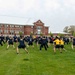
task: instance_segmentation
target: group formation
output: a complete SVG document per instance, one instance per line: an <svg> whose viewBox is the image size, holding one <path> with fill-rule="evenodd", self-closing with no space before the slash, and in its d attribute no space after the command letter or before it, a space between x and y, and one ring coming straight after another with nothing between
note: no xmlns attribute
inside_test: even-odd
<svg viewBox="0 0 75 75"><path fill-rule="evenodd" d="M8 36L4 37L3 34L0 36L0 45L3 46L3 44L7 43L7 50L10 46L11 45L12 45L14 49L15 47L14 43L16 43L17 47L16 48L16 53L19 54L19 49L22 48L28 53L29 53L27 49L28 46L29 48L30 44L33 48L34 47L34 43L38 46L39 44L39 50L41 51L44 46L44 48L47 52L47 50L52 44L53 46L54 53L55 55L57 48L60 52L61 54L63 49L64 50L67 51L64 47L65 44L69 44L71 41L72 44L71 45L72 49L74 49L75 43L75 37L62 37L54 36L56 37L50 36L46 37L48 36L34 36L36 37L29 35L31 36L25 36L25 38L22 34L21 36L16 36L16 34L13 36Z"/></svg>

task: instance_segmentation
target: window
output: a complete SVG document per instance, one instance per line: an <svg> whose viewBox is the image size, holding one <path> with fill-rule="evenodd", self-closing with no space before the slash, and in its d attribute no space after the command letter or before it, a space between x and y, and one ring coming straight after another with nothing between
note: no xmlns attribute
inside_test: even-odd
<svg viewBox="0 0 75 75"><path fill-rule="evenodd" d="M9 26L8 24L7 27Z"/></svg>
<svg viewBox="0 0 75 75"><path fill-rule="evenodd" d="M41 30L39 30L38 29L37 34L40 34L41 32Z"/></svg>
<svg viewBox="0 0 75 75"><path fill-rule="evenodd" d="M7 25L4 25L5 28L7 28Z"/></svg>
<svg viewBox="0 0 75 75"><path fill-rule="evenodd" d="M22 26L18 26L21 27L22 29Z"/></svg>
<svg viewBox="0 0 75 75"><path fill-rule="evenodd" d="M4 30L4 33L8 33L8 30Z"/></svg>
<svg viewBox="0 0 75 75"><path fill-rule="evenodd" d="M1 29L1 24L0 27Z"/></svg>
<svg viewBox="0 0 75 75"><path fill-rule="evenodd" d="M41 26L37 26L37 29L42 29L42 27Z"/></svg>
<svg viewBox="0 0 75 75"><path fill-rule="evenodd" d="M14 25L11 26L14 27Z"/></svg>
<svg viewBox="0 0 75 75"><path fill-rule="evenodd" d="M0 24L0 28L1 27L4 25Z"/></svg>
<svg viewBox="0 0 75 75"><path fill-rule="evenodd" d="M14 25L10 25L10 27L14 27Z"/></svg>
<svg viewBox="0 0 75 75"><path fill-rule="evenodd" d="M10 34L14 34L15 31L14 30L10 30Z"/></svg>
<svg viewBox="0 0 75 75"><path fill-rule="evenodd" d="M33 28L33 26L30 27Z"/></svg>
<svg viewBox="0 0 75 75"><path fill-rule="evenodd" d="M15 33L19 33L19 30L15 30Z"/></svg>
<svg viewBox="0 0 75 75"><path fill-rule="evenodd" d="M15 27L20 27L17 25L15 25Z"/></svg>
<svg viewBox="0 0 75 75"><path fill-rule="evenodd" d="M42 26L37 26L37 34L40 34L41 32Z"/></svg>

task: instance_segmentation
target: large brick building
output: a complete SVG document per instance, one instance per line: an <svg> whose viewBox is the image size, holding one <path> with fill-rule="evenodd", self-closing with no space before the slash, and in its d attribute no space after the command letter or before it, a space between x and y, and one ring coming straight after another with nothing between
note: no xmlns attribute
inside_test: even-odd
<svg viewBox="0 0 75 75"><path fill-rule="evenodd" d="M18 36L19 32L21 32L25 35L30 35L31 33L35 35L44 34L44 35L48 35L48 33L49 27L43 25L45 24L40 20L37 21L32 24L34 25L24 25L16 24L12 24L0 23L0 33L5 34L3 35L12 34L17 34Z"/></svg>

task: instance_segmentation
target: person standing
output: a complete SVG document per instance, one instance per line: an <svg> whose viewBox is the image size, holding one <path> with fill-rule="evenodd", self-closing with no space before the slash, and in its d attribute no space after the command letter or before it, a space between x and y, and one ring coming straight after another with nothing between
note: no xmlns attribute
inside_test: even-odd
<svg viewBox="0 0 75 75"><path fill-rule="evenodd" d="M60 47L59 38L56 36L55 40L53 41L54 45L54 53L56 53L56 49L58 49L59 51ZM60 50L60 52L61 52L61 51Z"/></svg>
<svg viewBox="0 0 75 75"><path fill-rule="evenodd" d="M28 39L28 48L30 46L34 47L33 43L34 41L32 37L30 36Z"/></svg>
<svg viewBox="0 0 75 75"><path fill-rule="evenodd" d="M14 46L12 47L15 48L13 38L10 36L7 42L8 46L7 44L7 50L10 46L10 45Z"/></svg>
<svg viewBox="0 0 75 75"><path fill-rule="evenodd" d="M3 43L0 37L0 45L3 46Z"/></svg>
<svg viewBox="0 0 75 75"><path fill-rule="evenodd" d="M23 48L21 49L24 49L28 54L28 50L26 48L25 42L22 35L21 37L20 35L20 40L18 41L19 45L18 45L16 50L18 55L19 53L19 49Z"/></svg>
<svg viewBox="0 0 75 75"><path fill-rule="evenodd" d="M75 45L75 37L73 37L72 42L72 49L74 49Z"/></svg>
<svg viewBox="0 0 75 75"><path fill-rule="evenodd" d="M64 42L62 37L59 38L60 47L60 51L62 54L62 50L67 51L64 47Z"/></svg>
<svg viewBox="0 0 75 75"><path fill-rule="evenodd" d="M16 35L16 33L13 37L15 44L18 40L18 39Z"/></svg>
<svg viewBox="0 0 75 75"><path fill-rule="evenodd" d="M47 47L46 43L47 45L47 41L44 35L41 40L40 49L40 50L44 47L47 52Z"/></svg>

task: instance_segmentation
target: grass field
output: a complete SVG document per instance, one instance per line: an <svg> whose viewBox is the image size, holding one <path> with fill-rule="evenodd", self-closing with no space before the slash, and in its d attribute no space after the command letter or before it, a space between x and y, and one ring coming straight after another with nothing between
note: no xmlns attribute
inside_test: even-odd
<svg viewBox="0 0 75 75"><path fill-rule="evenodd" d="M56 54L53 53L53 48L51 45L48 49L48 51L45 51L43 48L42 51L39 51L39 49L36 45L34 48L30 47L28 48L29 54L27 54L24 50L20 49L20 54L16 54L16 50L11 47L9 48L11 49L6 50L6 44L2 47L0 47L0 75L75 75L75 51L72 50L70 46L71 45L67 45L65 46L67 50L67 52L63 51L63 53L61 53L57 50Z"/></svg>

